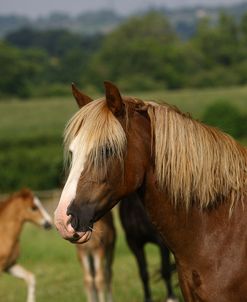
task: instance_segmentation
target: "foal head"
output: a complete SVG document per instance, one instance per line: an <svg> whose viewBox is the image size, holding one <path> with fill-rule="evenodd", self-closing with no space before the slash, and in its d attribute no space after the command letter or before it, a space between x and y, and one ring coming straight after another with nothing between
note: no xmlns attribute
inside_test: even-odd
<svg viewBox="0 0 247 302"><path fill-rule="evenodd" d="M48 229L52 227L52 220L50 216L44 208L41 203L39 199L35 196L33 194L30 190L26 189L24 189L14 195L15 202L18 202L18 217L20 217L24 222L26 221L31 222L46 229Z"/></svg>
<svg viewBox="0 0 247 302"><path fill-rule="evenodd" d="M90 238L93 223L101 217L117 203L121 198L138 189L142 185L148 163L150 159L150 124L144 109L146 105L141 101L129 98L123 98L115 85L105 81L105 98L93 101L72 86L74 96L81 110L70 120L65 132L65 146L71 154L71 165L70 172L55 213L55 224L62 236L72 242L82 243Z"/></svg>

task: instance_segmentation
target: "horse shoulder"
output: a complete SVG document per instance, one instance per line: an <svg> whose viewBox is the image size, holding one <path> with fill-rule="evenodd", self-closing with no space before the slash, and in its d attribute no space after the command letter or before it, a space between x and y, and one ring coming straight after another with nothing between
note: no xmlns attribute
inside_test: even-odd
<svg viewBox="0 0 247 302"><path fill-rule="evenodd" d="M14 264L15 264L19 256L20 252L19 240L17 240L17 241L11 244L4 244L1 249L0 254L0 270L5 270L12 266Z"/></svg>

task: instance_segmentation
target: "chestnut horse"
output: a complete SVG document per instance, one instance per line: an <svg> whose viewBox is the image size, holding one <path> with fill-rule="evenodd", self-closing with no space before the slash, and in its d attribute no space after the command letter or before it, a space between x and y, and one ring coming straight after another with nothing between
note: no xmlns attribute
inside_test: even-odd
<svg viewBox="0 0 247 302"><path fill-rule="evenodd" d="M8 199L0 203L0 239L1 243L0 254L0 271L8 273L18 278L24 279L28 287L28 293L27 302L35 302L35 275L17 263L17 260L19 256L19 238L24 223L28 221L48 229L52 227L51 219L49 215L46 211L37 197L35 197L31 191L27 189L23 189L23 190L10 196Z"/></svg>
<svg viewBox="0 0 247 302"><path fill-rule="evenodd" d="M121 200L119 207L119 212L120 218L127 242L129 247L135 256L139 271L140 279L141 277L144 293L144 302L152 302L150 285L149 284L149 274L148 274L146 257L144 248L147 243L155 244L159 248L161 259L161 268L160 270L161 276L165 284L167 291L167 302L178 302L173 291L171 279L173 270L175 269L171 262L169 249L167 248L162 239L151 223L149 218L141 201L136 192Z"/></svg>
<svg viewBox="0 0 247 302"><path fill-rule="evenodd" d="M78 257L82 267L84 271L84 283L87 296L87 302L93 302L97 301L100 302L111 302L112 300L111 282L112 274L112 266L114 251L116 234L112 216L111 212L109 212L94 224L93 233L90 240L83 244L78 244L76 245Z"/></svg>
<svg viewBox="0 0 247 302"><path fill-rule="evenodd" d="M71 120L67 126L65 134L65 150L70 149L73 155L70 173L55 214L56 225L62 237L71 241L84 242L90 238L92 225L120 200L133 192L137 191L152 221L175 257L180 284L185 301L190 302L244 302L247 298L247 179L247 150L228 135L214 128L201 123L182 113L177 109L167 104L160 105L153 102L144 102L136 98L122 97L117 87L109 82L105 82L105 97L94 101L77 91L82 108Z"/></svg>

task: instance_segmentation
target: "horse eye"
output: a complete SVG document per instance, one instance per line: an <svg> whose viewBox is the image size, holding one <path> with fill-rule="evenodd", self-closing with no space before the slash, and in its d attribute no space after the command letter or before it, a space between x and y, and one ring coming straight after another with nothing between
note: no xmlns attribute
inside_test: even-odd
<svg viewBox="0 0 247 302"><path fill-rule="evenodd" d="M103 148L102 151L102 155L106 157L107 158L113 155L113 151L112 148L106 147L107 148Z"/></svg>
<svg viewBox="0 0 247 302"><path fill-rule="evenodd" d="M34 205L30 208L34 211L38 210L38 207L35 205Z"/></svg>

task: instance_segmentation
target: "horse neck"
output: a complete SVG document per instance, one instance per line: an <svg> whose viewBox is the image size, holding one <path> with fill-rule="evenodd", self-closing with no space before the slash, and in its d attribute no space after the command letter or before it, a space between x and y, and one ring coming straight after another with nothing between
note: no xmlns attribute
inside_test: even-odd
<svg viewBox="0 0 247 302"><path fill-rule="evenodd" d="M15 199L11 199L5 202L6 204L1 207L3 208L0 208L0 229L4 230L4 236L8 237L9 239L16 240L21 231L24 221L24 217L22 217L22 213L20 209L19 203L14 200Z"/></svg>
<svg viewBox="0 0 247 302"><path fill-rule="evenodd" d="M195 205L188 210L180 205L176 207L171 201L166 194L158 189L152 168L146 175L146 181L144 187L141 192L141 197L144 203L146 210L151 218L152 222L160 233L164 241L174 254L177 259L191 259L191 255L200 247L199 250L203 250L208 246L210 241L205 240L208 238L209 240L211 236L205 237L205 234L218 234L220 238L222 233L225 237L232 235L232 230L237 229L241 230L246 228L247 220L247 209L241 202L237 202L230 218L229 213L229 205L230 201L227 200L221 203L216 207L206 210L201 210ZM245 198L244 203L247 203L247 198ZM229 228L225 226L230 226Z"/></svg>

